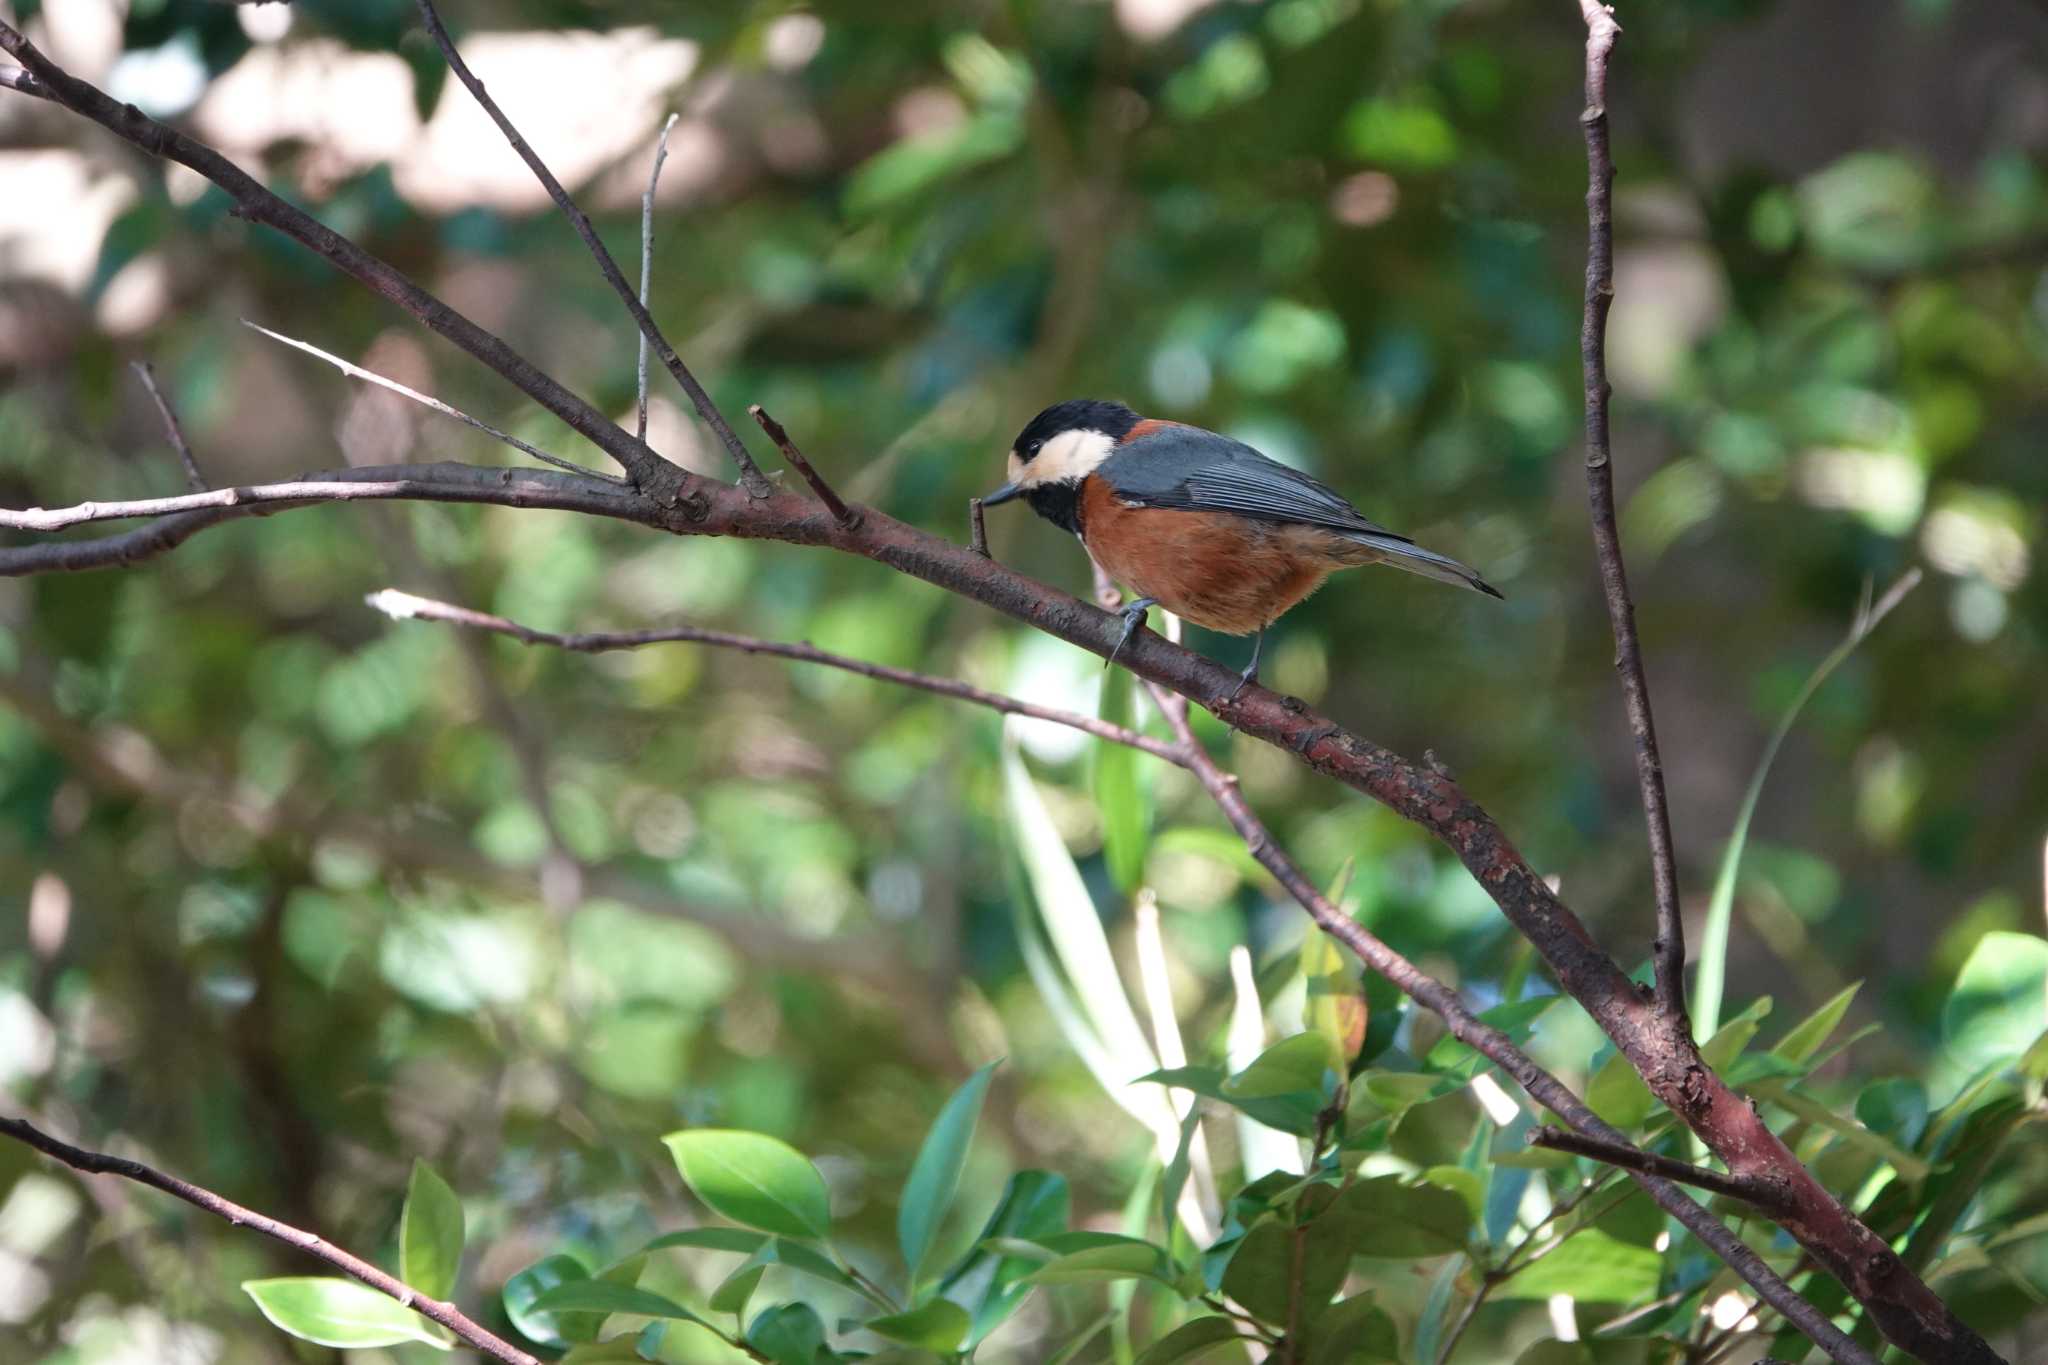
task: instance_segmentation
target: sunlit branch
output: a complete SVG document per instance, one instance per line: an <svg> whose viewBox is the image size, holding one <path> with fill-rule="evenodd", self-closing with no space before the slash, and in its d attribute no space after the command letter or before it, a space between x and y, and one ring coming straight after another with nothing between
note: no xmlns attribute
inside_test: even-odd
<svg viewBox="0 0 2048 1365"><path fill-rule="evenodd" d="M363 368L301 340L284 335L243 317L242 324L267 337L328 362L344 374L381 387L452 418L540 461L574 473L630 487L629 481L599 471L541 450L442 401L389 378Z"/></svg>
<svg viewBox="0 0 2048 1365"><path fill-rule="evenodd" d="M477 101L546 190L590 252L609 285L625 305L642 334L682 388L705 423L716 433L739 471L742 483L755 498L767 497L773 489L710 396L674 350L619 269L587 217L522 136L465 63L430 0L417 0L423 22L453 73Z"/></svg>
<svg viewBox="0 0 2048 1365"><path fill-rule="evenodd" d="M235 1203L207 1189L159 1171L142 1163L76 1147L46 1135L23 1119L0 1117L0 1132L87 1175L115 1175L160 1190L238 1226L247 1227L311 1255L449 1330L469 1346L506 1365L541 1365L539 1359L486 1330L450 1303L427 1297L368 1262L310 1232L291 1226Z"/></svg>

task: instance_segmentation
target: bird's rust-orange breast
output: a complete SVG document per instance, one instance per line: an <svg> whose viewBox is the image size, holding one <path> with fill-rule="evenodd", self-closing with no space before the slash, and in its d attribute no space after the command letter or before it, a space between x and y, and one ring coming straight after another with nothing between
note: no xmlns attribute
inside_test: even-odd
<svg viewBox="0 0 2048 1365"><path fill-rule="evenodd" d="M1322 547L1327 533L1266 523L1228 513L1133 507L1119 500L1107 480L1097 475L1084 480L1080 505L1082 538L1090 552L1112 578L1192 622L1223 633L1245 635L1264 628L1319 587L1337 564Z"/></svg>

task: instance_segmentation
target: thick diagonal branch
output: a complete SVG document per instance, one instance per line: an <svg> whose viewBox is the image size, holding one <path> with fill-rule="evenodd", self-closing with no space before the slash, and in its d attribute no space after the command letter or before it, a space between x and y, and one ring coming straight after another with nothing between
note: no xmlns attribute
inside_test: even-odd
<svg viewBox="0 0 2048 1365"><path fill-rule="evenodd" d="M115 1175L160 1190L238 1226L245 1226L315 1257L438 1324L484 1355L509 1365L542 1365L539 1359L481 1327L452 1304L426 1296L368 1262L310 1232L279 1221L235 1203L211 1191L133 1160L87 1150L55 1139L21 1119L0 1117L0 1133L88 1175Z"/></svg>

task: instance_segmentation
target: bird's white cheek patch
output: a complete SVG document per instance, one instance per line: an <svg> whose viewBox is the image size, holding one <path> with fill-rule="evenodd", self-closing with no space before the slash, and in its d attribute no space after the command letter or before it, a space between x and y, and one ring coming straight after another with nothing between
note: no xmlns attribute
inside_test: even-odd
<svg viewBox="0 0 2048 1365"><path fill-rule="evenodd" d="M1026 483L1033 486L1046 483L1079 482L1104 462L1115 448L1115 440L1103 432L1092 430L1074 430L1062 433L1048 441L1026 468Z"/></svg>

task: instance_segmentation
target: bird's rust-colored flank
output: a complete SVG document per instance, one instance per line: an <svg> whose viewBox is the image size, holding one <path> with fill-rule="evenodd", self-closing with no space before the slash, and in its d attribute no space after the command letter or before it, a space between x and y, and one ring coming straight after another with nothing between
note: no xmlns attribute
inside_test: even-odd
<svg viewBox="0 0 2048 1365"><path fill-rule="evenodd" d="M1154 418L1146 418L1140 420L1127 431L1118 444L1126 444L1166 428L1181 426L1185 424Z"/></svg>
<svg viewBox="0 0 2048 1365"><path fill-rule="evenodd" d="M1359 547L1312 528L1265 523L1227 514L1135 507L1122 502L1105 479L1091 476L1083 482L1080 504L1081 529L1085 543L1111 577L1189 621L1226 634L1245 635L1263 629L1317 589L1333 570L1360 562Z"/></svg>

